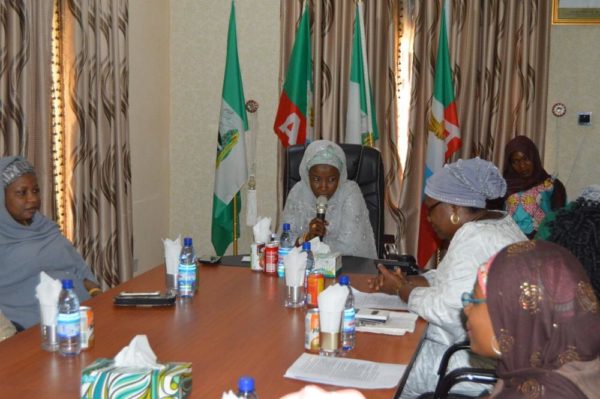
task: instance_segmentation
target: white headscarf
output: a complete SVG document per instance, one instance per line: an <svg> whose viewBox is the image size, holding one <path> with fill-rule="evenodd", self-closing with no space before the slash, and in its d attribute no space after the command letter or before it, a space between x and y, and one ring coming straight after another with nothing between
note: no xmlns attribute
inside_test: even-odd
<svg viewBox="0 0 600 399"><path fill-rule="evenodd" d="M355 182L347 179L346 157L342 149L336 144L327 140L319 140L311 143L306 149L299 170L301 180L290 191L283 212L283 223L290 223L292 236L294 240L308 231L308 223L316 216L316 198L311 188L308 174L311 167L320 164L326 164L335 167L340 173L338 186L336 191L329 200L326 215L328 226L324 241L332 250L343 254L373 258L377 257L373 230L370 223L368 211L360 188Z"/></svg>

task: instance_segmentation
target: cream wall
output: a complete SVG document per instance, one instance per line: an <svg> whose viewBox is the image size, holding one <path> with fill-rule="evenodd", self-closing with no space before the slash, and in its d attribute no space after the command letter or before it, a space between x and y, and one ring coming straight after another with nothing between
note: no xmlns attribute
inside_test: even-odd
<svg viewBox="0 0 600 399"><path fill-rule="evenodd" d="M545 166L549 173L556 174L566 187L569 199L575 199L580 193L582 188L593 183L600 184L600 71L600 53L598 45L600 41L600 26L552 26L551 43L547 126L545 152ZM578 112L592 112L592 126L586 127L577 125L577 116ZM558 102L566 104L567 113L561 118L554 117L550 111L553 104Z"/></svg>
<svg viewBox="0 0 600 399"><path fill-rule="evenodd" d="M170 10L168 1L160 0L134 0L129 2L129 68L130 135L132 170L134 256L138 263L137 274L163 262L162 238L169 235L169 195L170 189L169 142L170 102L169 93L169 37L170 25L169 16Z"/></svg>

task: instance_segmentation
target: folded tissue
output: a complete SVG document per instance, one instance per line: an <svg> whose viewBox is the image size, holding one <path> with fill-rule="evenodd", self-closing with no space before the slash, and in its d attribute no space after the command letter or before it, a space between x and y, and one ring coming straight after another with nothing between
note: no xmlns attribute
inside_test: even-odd
<svg viewBox="0 0 600 399"><path fill-rule="evenodd" d="M253 227L253 234L255 243L267 243L270 241L271 233L271 218L267 217L262 217Z"/></svg>
<svg viewBox="0 0 600 399"><path fill-rule="evenodd" d="M60 281L52 278L42 271L40 274L40 282L36 287L36 296L38 299L40 304L41 318L41 324L44 325L52 326L56 325L56 320L58 309L57 302L58 304L58 299L62 286Z"/></svg>
<svg viewBox="0 0 600 399"><path fill-rule="evenodd" d="M307 256L307 252L302 252L299 247L293 247L290 251L284 258L284 262L286 286L293 287L300 287L304 285L305 272Z"/></svg>
<svg viewBox="0 0 600 399"><path fill-rule="evenodd" d="M99 358L82 370L81 385L81 399L93 399L143 397L162 399L173 398L187 398L192 388L192 366L190 362L159 363L145 335L138 335L112 359Z"/></svg>

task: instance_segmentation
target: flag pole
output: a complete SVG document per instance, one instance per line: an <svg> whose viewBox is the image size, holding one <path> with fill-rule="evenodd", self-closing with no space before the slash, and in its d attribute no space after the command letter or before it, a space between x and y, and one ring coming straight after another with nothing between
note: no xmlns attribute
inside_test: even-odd
<svg viewBox="0 0 600 399"><path fill-rule="evenodd" d="M233 255L237 257L238 251L238 242L237 235L238 225L237 204L237 193L233 198Z"/></svg>

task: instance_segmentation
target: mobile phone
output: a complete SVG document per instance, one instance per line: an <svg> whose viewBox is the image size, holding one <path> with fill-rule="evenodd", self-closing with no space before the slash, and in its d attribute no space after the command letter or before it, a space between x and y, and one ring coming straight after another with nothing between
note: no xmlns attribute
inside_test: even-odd
<svg viewBox="0 0 600 399"><path fill-rule="evenodd" d="M417 275L421 273L418 268L414 257L410 255L401 255L396 257L393 259L377 259L373 261L376 268L379 263L383 265L389 270L394 270L399 267L406 275Z"/></svg>
<svg viewBox="0 0 600 399"><path fill-rule="evenodd" d="M220 256L206 255L202 255L198 258L198 262L208 264L217 264L220 262L221 258Z"/></svg>
<svg viewBox="0 0 600 399"><path fill-rule="evenodd" d="M114 305L119 306L149 307L155 307L174 306L176 299L176 295L173 293L163 293L156 291L152 292L122 292L114 297Z"/></svg>

